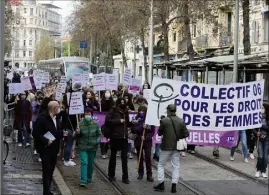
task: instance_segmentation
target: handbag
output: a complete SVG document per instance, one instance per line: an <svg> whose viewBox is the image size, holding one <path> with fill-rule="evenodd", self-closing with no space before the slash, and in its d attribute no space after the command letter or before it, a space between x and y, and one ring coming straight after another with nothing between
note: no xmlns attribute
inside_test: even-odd
<svg viewBox="0 0 269 195"><path fill-rule="evenodd" d="M174 123L171 117L169 117L172 123L174 131L176 135L177 141L177 150L180 151L185 151L187 148L187 140L186 142L185 138L181 139L180 140L176 132Z"/></svg>

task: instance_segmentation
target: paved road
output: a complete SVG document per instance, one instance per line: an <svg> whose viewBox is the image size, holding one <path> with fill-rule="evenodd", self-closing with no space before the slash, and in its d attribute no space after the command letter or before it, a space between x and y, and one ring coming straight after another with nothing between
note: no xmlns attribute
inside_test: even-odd
<svg viewBox="0 0 269 195"><path fill-rule="evenodd" d="M14 147L14 144L10 144L10 150L6 165L4 167L4 176L3 194L6 195L12 194L13 195L21 194L34 195L40 195L43 193L42 188L43 190L42 183L42 172L41 165L38 161L38 157L33 155L33 148L18 147ZM54 182L52 184L52 191L55 195L59 195L61 194L58 188Z"/></svg>

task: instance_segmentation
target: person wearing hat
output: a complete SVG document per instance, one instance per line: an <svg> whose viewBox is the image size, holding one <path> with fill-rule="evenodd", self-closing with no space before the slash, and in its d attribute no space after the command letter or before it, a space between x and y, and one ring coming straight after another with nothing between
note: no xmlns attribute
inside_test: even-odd
<svg viewBox="0 0 269 195"><path fill-rule="evenodd" d="M161 119L160 124L159 130L158 132L159 136L163 136L162 140L161 149L162 150L159 157L158 168L158 185L154 186L154 190L163 192L165 188L164 183L164 170L165 164L169 158L171 158L172 168L172 187L171 191L172 193L176 193L176 184L178 183L179 177L179 158L180 154L177 150L177 143L178 139L183 139L189 136L189 133L184 122L184 120L175 115L177 110L175 105L174 104L170 104L167 108L167 117Z"/></svg>
<svg viewBox="0 0 269 195"><path fill-rule="evenodd" d="M98 123L93 120L93 110L89 108L85 108L85 116L83 120L79 123L79 128L77 128L76 133L79 139L79 146L81 162L81 175L80 186L85 187L87 183L91 183L92 181L93 170L96 153L98 147L101 139L101 132Z"/></svg>

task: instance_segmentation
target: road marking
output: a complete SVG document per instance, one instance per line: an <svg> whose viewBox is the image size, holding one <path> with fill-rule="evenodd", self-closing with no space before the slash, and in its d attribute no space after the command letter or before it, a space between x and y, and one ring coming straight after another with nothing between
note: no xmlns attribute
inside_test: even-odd
<svg viewBox="0 0 269 195"><path fill-rule="evenodd" d="M6 179L42 179L42 175L32 174L4 174L3 178Z"/></svg>

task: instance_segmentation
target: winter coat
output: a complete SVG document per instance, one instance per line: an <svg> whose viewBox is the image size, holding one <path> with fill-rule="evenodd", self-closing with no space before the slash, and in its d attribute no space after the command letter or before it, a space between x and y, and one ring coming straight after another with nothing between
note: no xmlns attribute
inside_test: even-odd
<svg viewBox="0 0 269 195"><path fill-rule="evenodd" d="M162 140L161 149L164 150L176 150L177 148L177 137L178 135L178 139L182 139L188 137L189 135L189 133L184 122L184 120L178 117L174 114L174 113L170 115L171 119L168 117L166 117L160 121L160 125L158 134L160 135L158 136L163 136ZM171 120L172 118L175 127L175 131ZM175 133L176 130L176 134Z"/></svg>
<svg viewBox="0 0 269 195"><path fill-rule="evenodd" d="M89 122L84 119L84 120L79 123L80 132L78 133L77 134L77 135L79 139L79 149L83 151L96 151L100 142L101 134L101 132L99 126L95 121L91 121Z"/></svg>
<svg viewBox="0 0 269 195"><path fill-rule="evenodd" d="M30 123L32 119L32 109L31 104L30 102L26 100L19 100L16 105L15 108L15 113L14 124L13 128L20 131L22 122L23 122L24 125L27 131L28 130L29 132L30 128ZM21 110L23 105L23 101L24 101L25 105L24 111L22 116Z"/></svg>

